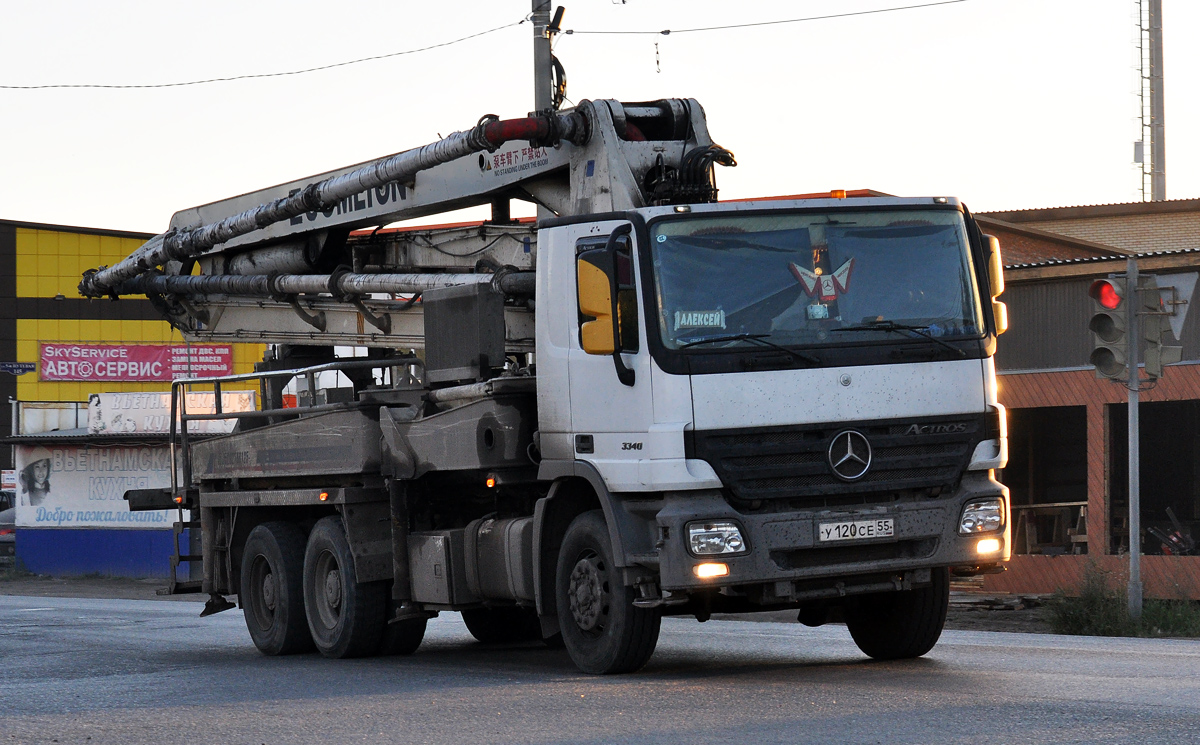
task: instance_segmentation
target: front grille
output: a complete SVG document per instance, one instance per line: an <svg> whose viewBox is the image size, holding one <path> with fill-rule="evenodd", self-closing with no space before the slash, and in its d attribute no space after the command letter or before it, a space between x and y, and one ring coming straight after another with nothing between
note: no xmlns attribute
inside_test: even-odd
<svg viewBox="0 0 1200 745"><path fill-rule="evenodd" d="M912 490L931 492L951 488L958 482L976 445L984 438L984 414L979 415L910 420L690 432L688 456L708 461L736 500L747 502L786 499L796 508L830 506L891 501ZM826 458L830 443L836 434L848 429L856 430L867 437L873 451L870 469L858 481L846 482L835 476Z"/></svg>

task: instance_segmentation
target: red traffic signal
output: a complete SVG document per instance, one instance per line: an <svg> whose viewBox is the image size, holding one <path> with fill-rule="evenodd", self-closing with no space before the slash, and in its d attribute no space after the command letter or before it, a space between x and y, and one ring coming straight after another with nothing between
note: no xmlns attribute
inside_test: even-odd
<svg viewBox="0 0 1200 745"><path fill-rule="evenodd" d="M1098 376L1117 380L1127 377L1129 369L1127 363L1129 337L1124 299L1127 292L1127 280L1121 276L1094 280L1089 287L1088 293L1092 301L1093 311L1088 326L1093 334L1093 351L1088 359L1096 370Z"/></svg>
<svg viewBox="0 0 1200 745"><path fill-rule="evenodd" d="M1089 289L1089 296L1105 309L1113 310L1119 307L1123 299L1124 287L1109 279L1094 280Z"/></svg>

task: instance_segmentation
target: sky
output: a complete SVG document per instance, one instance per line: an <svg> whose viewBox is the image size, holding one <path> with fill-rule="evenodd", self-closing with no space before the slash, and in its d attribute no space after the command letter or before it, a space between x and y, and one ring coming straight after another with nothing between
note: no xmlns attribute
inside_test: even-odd
<svg viewBox="0 0 1200 745"><path fill-rule="evenodd" d="M299 75L159 89L0 90L0 219L160 233L177 210L415 147L473 125L482 114L520 117L533 107L531 25L515 25L530 11L530 0L458 0L452 3L280 0L131 1L10 0L0 7L5 33L0 49L0 85L149 84L293 70L420 48L502 26L500 30L443 48ZM713 139L734 152L740 165L717 173L722 199L867 187L896 195L957 195L975 212L1140 200L1132 142L1138 138L1134 0L967 0L937 7L721 31L641 35L561 35L554 50L568 72L568 99L694 97L704 105ZM929 0L766 0L738 3L705 0L568 0L563 27L579 31L680 29L768 21L895 7ZM1200 198L1200 43L1200 2L1164 0L1167 198Z"/></svg>

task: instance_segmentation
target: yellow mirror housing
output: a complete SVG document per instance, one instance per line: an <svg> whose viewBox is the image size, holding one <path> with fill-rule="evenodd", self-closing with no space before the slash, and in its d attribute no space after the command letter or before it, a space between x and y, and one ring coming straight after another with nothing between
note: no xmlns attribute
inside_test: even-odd
<svg viewBox="0 0 1200 745"><path fill-rule="evenodd" d="M590 354L611 355L615 350L614 320L612 314L611 280L604 270L581 257L577 261L577 271L579 306L580 313L595 319L581 324L581 345L584 351Z"/></svg>

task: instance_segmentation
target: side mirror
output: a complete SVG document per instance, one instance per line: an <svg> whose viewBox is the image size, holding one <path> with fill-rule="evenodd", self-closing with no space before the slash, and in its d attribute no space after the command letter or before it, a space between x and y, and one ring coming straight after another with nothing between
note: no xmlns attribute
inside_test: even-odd
<svg viewBox="0 0 1200 745"><path fill-rule="evenodd" d="M1003 264L999 241L996 236L984 234L984 238L987 257L987 272L989 284L989 294L992 299L992 307L996 325L997 334L1002 334L1007 330L1008 322L1006 304L995 299L1004 292Z"/></svg>
<svg viewBox="0 0 1200 745"><path fill-rule="evenodd" d="M577 259L577 271L579 312L594 319L581 323L581 347L589 354L609 355L615 352L615 330L612 308L611 280L609 274L611 268L602 266L606 257L602 248L583 252Z"/></svg>
<svg viewBox="0 0 1200 745"><path fill-rule="evenodd" d="M997 237L984 234L985 246L988 256L988 265L987 270L989 281L989 293L992 298L999 297L1004 291L1003 264L1001 256L1000 244Z"/></svg>
<svg viewBox="0 0 1200 745"><path fill-rule="evenodd" d="M632 225L627 223L616 228L608 238L604 247L581 252L577 258L577 278L580 315L592 318L581 323L581 347L588 354L607 354L612 356L618 378L624 385L633 386L635 381L635 371L627 366L621 356L622 345L618 330L618 324L621 320L618 301L620 285L617 276L617 252L622 240L632 233Z"/></svg>

